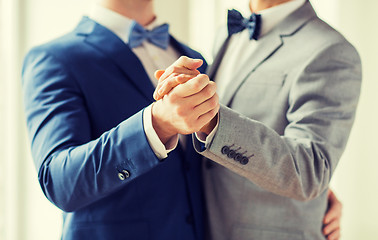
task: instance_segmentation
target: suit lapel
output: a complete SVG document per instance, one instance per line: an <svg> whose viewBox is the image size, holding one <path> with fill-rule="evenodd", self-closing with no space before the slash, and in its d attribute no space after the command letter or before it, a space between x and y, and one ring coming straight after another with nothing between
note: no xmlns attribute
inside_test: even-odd
<svg viewBox="0 0 378 240"><path fill-rule="evenodd" d="M106 28L98 24L92 20L86 17L84 17L76 30L79 35L86 35L85 41L90 44L103 53L118 66L121 71L128 77L139 92L143 95L151 102L153 101L152 95L154 88L141 62L128 46L112 32Z"/></svg>
<svg viewBox="0 0 378 240"><path fill-rule="evenodd" d="M226 105L230 105L235 94L240 87L249 76L251 74L263 63L276 53L284 44L284 38L293 36L297 32L309 21L316 16L316 14L308 0L304 5L297 10L291 14L269 33L259 39L259 44L257 49L252 56L249 57L246 62L242 63L241 70L235 73L231 81L228 82L227 90L221 100L222 103Z"/></svg>
<svg viewBox="0 0 378 240"><path fill-rule="evenodd" d="M269 34L258 41L261 41L259 46L252 56L249 57L242 65L241 70L237 72L233 75L232 80L228 82L227 90L222 97L221 102L224 104L228 105L231 101L235 93L248 76L251 73L261 64L278 50L282 45L282 39L277 35Z"/></svg>
<svg viewBox="0 0 378 240"><path fill-rule="evenodd" d="M208 75L210 79L214 80L216 76L217 71L222 60L226 51L230 39L228 36L224 42L216 55L216 56L211 66L208 71Z"/></svg>

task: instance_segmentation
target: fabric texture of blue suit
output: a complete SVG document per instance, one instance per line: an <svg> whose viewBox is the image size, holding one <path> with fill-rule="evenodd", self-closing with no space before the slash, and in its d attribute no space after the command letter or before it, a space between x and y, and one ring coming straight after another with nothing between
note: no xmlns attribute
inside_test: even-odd
<svg viewBox="0 0 378 240"><path fill-rule="evenodd" d="M33 157L40 184L45 195L51 202L64 211L63 239L203 239L203 202L200 166L200 158L189 144L185 153L179 148L169 154L168 158L160 161L149 146L143 127L143 109L153 102L152 95L154 88L141 63L128 46L109 30L85 16L76 29L72 32L51 42L32 49L26 56L22 73L25 110ZM203 58L200 54L181 44L171 37L170 42L181 54L194 58ZM125 169L131 175L122 181L118 175ZM206 63L200 70L206 70Z"/></svg>

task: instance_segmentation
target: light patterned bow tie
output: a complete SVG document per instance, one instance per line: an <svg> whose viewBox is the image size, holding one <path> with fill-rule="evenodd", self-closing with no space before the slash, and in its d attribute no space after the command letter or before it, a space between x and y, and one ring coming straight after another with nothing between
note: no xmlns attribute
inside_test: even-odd
<svg viewBox="0 0 378 240"><path fill-rule="evenodd" d="M130 28L130 32L128 41L130 48L134 48L139 46L146 40L155 45L163 49L167 49L167 48L169 44L169 26L168 24L164 24L157 27L152 30L147 30L141 26L141 25L134 21L133 21L132 25Z"/></svg>

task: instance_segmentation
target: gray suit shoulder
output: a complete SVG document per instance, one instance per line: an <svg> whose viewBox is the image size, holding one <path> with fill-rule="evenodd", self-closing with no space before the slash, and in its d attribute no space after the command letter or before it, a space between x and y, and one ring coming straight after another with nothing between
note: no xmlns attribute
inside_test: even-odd
<svg viewBox="0 0 378 240"><path fill-rule="evenodd" d="M354 46L346 39L344 35L343 35L338 31L320 18L316 17L317 18L314 18L306 24L306 26L302 29L301 34L308 37L306 37L309 41L309 43L313 42L317 42L318 44L323 46L326 48L330 46L336 45L343 44L346 46L348 46L356 51Z"/></svg>

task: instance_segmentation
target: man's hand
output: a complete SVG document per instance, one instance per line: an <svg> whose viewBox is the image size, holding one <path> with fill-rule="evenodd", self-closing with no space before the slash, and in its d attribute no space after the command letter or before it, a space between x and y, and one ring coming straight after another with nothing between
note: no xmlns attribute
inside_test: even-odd
<svg viewBox="0 0 378 240"><path fill-rule="evenodd" d="M342 213L342 205L335 195L330 189L328 192L328 208L323 220L323 233L327 238L329 240L338 240L340 237L340 221Z"/></svg>
<svg viewBox="0 0 378 240"><path fill-rule="evenodd" d="M161 99L165 95L167 94L174 88L178 85L186 82L201 73L196 69L204 63L201 59L193 59L183 56L175 62L169 67L165 70L159 70L155 72L155 76L158 80L158 84L153 95L154 99L157 100Z"/></svg>
<svg viewBox="0 0 378 240"><path fill-rule="evenodd" d="M182 134L190 134L199 131L215 117L219 109L219 103L218 96L216 93L216 84L209 80L208 76L203 74L198 74L189 81L184 82L177 86L162 98L154 103L152 106L152 123L155 130L160 139L164 144L173 136L179 133ZM170 81L173 82L177 75L171 74L166 77L166 81Z"/></svg>

